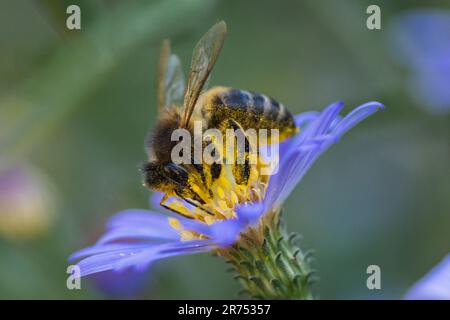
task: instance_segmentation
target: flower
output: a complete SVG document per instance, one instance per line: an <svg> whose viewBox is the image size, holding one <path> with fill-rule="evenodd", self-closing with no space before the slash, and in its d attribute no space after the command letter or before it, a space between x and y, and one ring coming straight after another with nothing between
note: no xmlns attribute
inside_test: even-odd
<svg viewBox="0 0 450 320"><path fill-rule="evenodd" d="M111 218L107 225L108 231L92 246L74 253L69 260L79 260L80 276L111 270L121 271L128 268L144 270L157 260L179 255L221 250L238 242L244 231L258 224L266 213L277 211L317 158L333 144L337 142L341 136L354 126L384 106L377 102L368 102L358 107L342 118L338 115L345 105L341 101L330 105L321 112L307 112L296 116L296 123L301 132L289 139L282 142L279 147L279 170L272 176L256 176L246 191L229 180L222 181L218 184L213 202L205 204L207 211L199 209L177 198L170 198L166 203L186 215L186 217L167 212L163 214L148 210L134 209L122 211ZM152 198L153 207L157 207L162 195L157 193Z"/></svg>
<svg viewBox="0 0 450 320"><path fill-rule="evenodd" d="M397 60L411 70L411 76L408 83L408 88L411 95L421 106L434 113L446 113L450 112L450 93L448 89L448 83L450 83L450 11L431 9L426 10L422 9L408 12L397 17L393 25L392 32L392 40Z"/></svg>
<svg viewBox="0 0 450 320"><path fill-rule="evenodd" d="M409 290L405 296L405 299L410 300L450 300L450 255L447 255L441 262L428 273L425 277L420 280Z"/></svg>

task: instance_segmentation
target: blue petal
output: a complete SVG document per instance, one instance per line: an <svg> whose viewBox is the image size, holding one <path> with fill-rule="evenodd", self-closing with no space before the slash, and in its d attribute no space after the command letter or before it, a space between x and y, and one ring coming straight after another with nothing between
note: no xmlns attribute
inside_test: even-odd
<svg viewBox="0 0 450 320"><path fill-rule="evenodd" d="M372 101L373 102L368 102L356 108L352 111L346 116L335 126L333 130L333 134L340 137L357 124L377 111L381 109L384 109L384 105L378 102Z"/></svg>
<svg viewBox="0 0 450 320"><path fill-rule="evenodd" d="M210 235L219 246L223 247L227 247L232 245L238 240L240 233L248 226L239 219L230 219L214 223L211 227L211 231Z"/></svg>
<svg viewBox="0 0 450 320"><path fill-rule="evenodd" d="M435 267L423 278L416 283L410 291L406 294L405 299L412 300L450 300L450 255L448 255Z"/></svg>
<svg viewBox="0 0 450 320"><path fill-rule="evenodd" d="M301 179L306 172L306 171L312 163L318 156L321 150L320 146L313 146L309 145L306 147L299 147L296 151L291 153L281 160L280 169L276 174L270 177L269 183L264 201L267 208L279 208ZM284 156L280 154L280 158Z"/></svg>
<svg viewBox="0 0 450 320"><path fill-rule="evenodd" d="M119 251L125 249L129 249L130 247L137 248L146 248L148 245L148 243L131 244L129 243L115 243L113 244L109 244L95 245L77 251L70 256L68 260L71 262L75 261L88 256L105 252L114 251Z"/></svg>
<svg viewBox="0 0 450 320"><path fill-rule="evenodd" d="M103 246L93 246L90 251L91 255L76 264L80 269L80 276L84 276L95 273L111 270L121 271L131 267L141 271L149 267L151 263L157 260L173 256L185 254L190 254L208 251L213 248L210 241L203 240L199 241L173 242L160 244L146 243L139 244L138 246L131 244L118 249L107 250L110 248Z"/></svg>
<svg viewBox="0 0 450 320"><path fill-rule="evenodd" d="M296 126L300 128L304 126L305 124L309 123L313 120L317 118L320 114L320 112L314 111L307 111L309 112L304 112L300 114L294 116Z"/></svg>
<svg viewBox="0 0 450 320"><path fill-rule="evenodd" d="M161 239L174 240L178 239L178 233L170 225L168 221L168 217L151 211L138 209L131 209L120 212L108 220L107 227L109 230L106 234L99 239L98 243L104 243L121 239Z"/></svg>
<svg viewBox="0 0 450 320"><path fill-rule="evenodd" d="M209 236L211 236L211 226L207 224L194 219L189 219L179 216L181 217L177 217L177 218L185 229L197 232L197 233Z"/></svg>
<svg viewBox="0 0 450 320"><path fill-rule="evenodd" d="M298 137L294 143L298 143L315 136L321 135L326 133L329 131L330 127L344 106L344 102L335 102L330 105L323 110L320 115L305 128L305 130L301 131Z"/></svg>
<svg viewBox="0 0 450 320"><path fill-rule="evenodd" d="M265 212L266 207L264 203L254 203L250 205L242 205L236 208L238 219L243 223L247 225L253 226L257 223L259 219Z"/></svg>
<svg viewBox="0 0 450 320"><path fill-rule="evenodd" d="M324 109L319 116L315 115L311 117L312 121L305 124L298 135L287 141L281 143L280 148L280 160L278 172L270 177L269 183L264 202L267 207L278 207L282 204L302 178L317 158L333 144L337 142L341 136L358 123L384 106L377 102L369 102L358 107L351 112L343 119L338 115L344 106L342 102L336 102ZM302 119L307 119L307 117L303 117Z"/></svg>

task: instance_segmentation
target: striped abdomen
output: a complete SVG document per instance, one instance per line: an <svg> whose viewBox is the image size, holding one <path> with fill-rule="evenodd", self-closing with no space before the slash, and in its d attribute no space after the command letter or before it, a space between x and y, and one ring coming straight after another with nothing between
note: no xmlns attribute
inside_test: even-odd
<svg viewBox="0 0 450 320"><path fill-rule="evenodd" d="M244 130L251 129L279 129L279 133L280 141L292 135L297 131L292 114L287 110L285 106L270 98L262 94L224 87L213 87L202 95L201 106L202 117L206 122L208 128L220 128L224 120L233 119L241 125Z"/></svg>

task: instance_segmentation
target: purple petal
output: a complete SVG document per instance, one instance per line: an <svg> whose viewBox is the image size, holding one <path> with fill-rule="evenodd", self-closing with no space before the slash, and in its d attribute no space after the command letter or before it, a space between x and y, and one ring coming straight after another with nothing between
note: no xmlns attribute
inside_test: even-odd
<svg viewBox="0 0 450 320"><path fill-rule="evenodd" d="M103 244L120 240L132 241L141 240L153 240L157 239L174 240L178 240L179 236L176 230L172 229L169 234L162 233L157 235L154 230L145 227L135 228L116 228L108 231L102 236L97 240L96 244Z"/></svg>
<svg viewBox="0 0 450 320"><path fill-rule="evenodd" d="M313 119L311 123L305 123L305 128L301 129L300 134L287 141L281 143L280 148L280 162L278 172L270 178L269 184L264 202L267 207L277 207L281 205L299 182L317 158L333 144L337 142L341 136L358 123L384 106L377 102L369 102L358 107L351 112L344 118L340 118L338 114L343 109L343 103L337 101L326 108L318 116L310 117Z"/></svg>
<svg viewBox="0 0 450 320"><path fill-rule="evenodd" d="M332 133L340 137L357 124L377 111L381 109L384 109L384 105L378 102L372 101L373 102L368 102L356 108L352 111L346 116L335 126Z"/></svg>
<svg viewBox="0 0 450 320"><path fill-rule="evenodd" d="M149 265L155 261L160 259L183 254L190 254L212 250L212 242L203 240L201 241L192 241L180 242L182 241L160 244L153 244L145 243L138 246L134 245L129 245L119 249L108 250L105 246L93 246L90 251L92 255L80 261L77 265L80 269L80 276L84 276L95 273L111 270L121 271L131 267L141 271L149 267Z"/></svg>
<svg viewBox="0 0 450 320"><path fill-rule="evenodd" d="M155 225L159 227L166 227L167 223L168 216L148 210L140 209L128 209L119 212L114 215L108 220L107 224L107 228L112 228L126 226L130 226L141 225L150 226Z"/></svg>
<svg viewBox="0 0 450 320"><path fill-rule="evenodd" d="M256 224L259 220L259 219L265 212L266 207L264 203L253 203L255 204L247 205L242 205L236 208L237 213L240 221L246 225L250 225L251 226Z"/></svg>
<svg viewBox="0 0 450 320"><path fill-rule="evenodd" d="M180 238L178 232L169 225L167 216L144 210L128 210L113 217L108 224L111 229L103 236L98 240L97 244L101 244L122 239L159 239L176 240ZM207 236L219 245L228 246L232 238L238 237L234 233L240 223L234 219L233 222L227 223L217 222L211 225L191 219L176 215L175 217L179 220L184 229L192 231ZM154 193L151 198L151 204L157 208L164 193ZM166 203L170 204L170 202L175 200L182 201L171 196ZM187 208L193 210L192 204L184 203Z"/></svg>
<svg viewBox="0 0 450 320"><path fill-rule="evenodd" d="M259 219L265 211L265 205L262 203L255 203L250 205L243 205L236 208L238 218L219 221L205 228L202 233L208 236L217 244L222 247L227 247L234 244L238 240L240 233L250 226L252 226L258 223Z"/></svg>
<svg viewBox="0 0 450 320"><path fill-rule="evenodd" d="M233 245L238 239L240 233L245 229L247 225L242 222L241 220L237 219L228 219L230 220L225 220L215 223L211 227L211 236L218 245L222 247L227 247Z"/></svg>
<svg viewBox="0 0 450 320"><path fill-rule="evenodd" d="M343 102L335 102L330 105L323 110L318 117L307 126L304 131L300 131L299 137L293 138L297 141L293 143L298 143L315 136L325 134L329 129L331 125L338 115L341 110L345 107Z"/></svg>
<svg viewBox="0 0 450 320"><path fill-rule="evenodd" d="M435 267L423 278L416 283L409 291L406 295L404 299L411 300L450 300L450 255L448 255Z"/></svg>
<svg viewBox="0 0 450 320"><path fill-rule="evenodd" d="M111 218L110 219L107 224L108 232L99 239L98 243L104 243L121 239L157 239L178 240L178 232L171 227L168 221L168 217L148 210L131 209L120 212Z"/></svg>
<svg viewBox="0 0 450 320"><path fill-rule="evenodd" d="M305 124L309 123L315 119L320 115L320 112L314 111L307 111L309 112L304 112L295 116L295 122L296 126L300 128L304 126Z"/></svg>
<svg viewBox="0 0 450 320"><path fill-rule="evenodd" d="M311 147L310 145L306 147L299 147L296 151L291 153L284 159L280 165L280 169L277 174L271 176L266 194L265 201L264 201L267 207L279 207L283 203L301 179L306 172L306 171L312 163L318 156L321 150L320 146Z"/></svg>
<svg viewBox="0 0 450 320"><path fill-rule="evenodd" d="M133 247L134 248L144 248L148 247L149 243L129 244L131 243L116 243L112 244L107 244L95 245L79 250L74 253L69 257L69 261L74 262L72 261L78 260L85 257L105 252L119 251Z"/></svg>

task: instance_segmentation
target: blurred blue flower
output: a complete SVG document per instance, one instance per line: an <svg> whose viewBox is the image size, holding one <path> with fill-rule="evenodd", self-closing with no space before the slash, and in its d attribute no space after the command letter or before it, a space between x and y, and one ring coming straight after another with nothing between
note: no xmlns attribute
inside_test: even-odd
<svg viewBox="0 0 450 320"><path fill-rule="evenodd" d="M408 292L405 297L405 299L412 300L450 300L450 255L448 255L424 277L415 284Z"/></svg>
<svg viewBox="0 0 450 320"><path fill-rule="evenodd" d="M450 82L450 11L427 9L413 11L400 15L395 19L392 30L392 39L396 57L398 61L410 69L411 75L408 84L410 94L419 104L434 113L446 113L450 112L450 90L447 89Z"/></svg>
<svg viewBox="0 0 450 320"><path fill-rule="evenodd" d="M257 200L237 203L233 210L233 216L213 221L203 221L177 216L167 211L165 215L153 211L137 209L126 210L117 214L110 219L107 225L108 231L92 246L78 251L69 258L73 261L82 259L78 263L82 276L109 270L121 271L130 268L141 271L146 269L156 260L184 254L193 254L230 246L238 241L240 233L257 223L263 214L280 207L317 158L333 144L337 142L341 136L354 126L384 106L377 102L369 102L358 107L343 118L338 115L345 105L341 101L330 105L321 112L307 112L296 116L296 122L300 129L300 133L280 144L279 153L278 172L270 177L269 183L259 183L260 189L251 191L261 196ZM171 198L168 202L194 212L195 208L177 198ZM159 205L160 194L155 194L152 200L153 206L164 211ZM234 189L227 189L224 196L229 200L236 197Z"/></svg>

